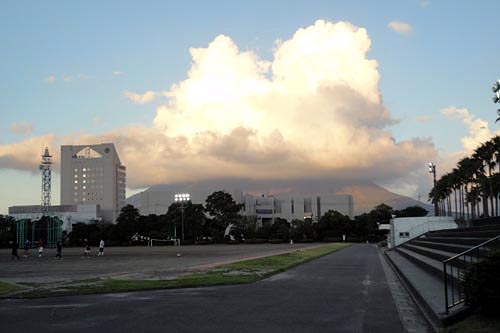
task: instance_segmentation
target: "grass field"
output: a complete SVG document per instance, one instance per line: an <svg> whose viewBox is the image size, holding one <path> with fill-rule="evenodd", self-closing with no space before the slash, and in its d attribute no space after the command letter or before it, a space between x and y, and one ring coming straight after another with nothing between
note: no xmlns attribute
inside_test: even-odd
<svg viewBox="0 0 500 333"><path fill-rule="evenodd" d="M0 281L0 297L3 296L11 294L15 292L25 289L24 287L17 285L6 283Z"/></svg>

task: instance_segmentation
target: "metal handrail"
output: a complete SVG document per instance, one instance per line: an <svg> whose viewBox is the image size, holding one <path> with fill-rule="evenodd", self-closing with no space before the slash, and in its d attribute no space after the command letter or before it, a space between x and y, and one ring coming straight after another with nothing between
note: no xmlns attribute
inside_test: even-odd
<svg viewBox="0 0 500 333"><path fill-rule="evenodd" d="M465 300L462 294L462 289L460 283L460 281L467 265L473 263L474 259L478 260L485 257L480 255L473 256L472 253L488 246L489 244L500 240L500 235L495 237L484 242L465 251L447 259L443 260L443 272L445 295L445 301L446 313L448 314L451 308L460 304L464 302ZM448 283L448 274L447 265L451 266L450 273L452 284L451 289L452 295L452 304L449 304ZM454 274L452 262L459 261L462 256L464 260L462 260L464 268L462 271L457 265L456 277ZM466 259L468 255L470 258L469 263ZM458 280L458 288L455 282L455 280ZM455 300L455 292L458 298L459 299ZM491 250L487 251L491 253Z"/></svg>

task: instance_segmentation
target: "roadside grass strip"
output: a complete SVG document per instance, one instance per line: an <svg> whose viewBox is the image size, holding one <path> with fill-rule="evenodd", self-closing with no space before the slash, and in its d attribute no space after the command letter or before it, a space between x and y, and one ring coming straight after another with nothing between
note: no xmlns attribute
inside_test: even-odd
<svg viewBox="0 0 500 333"><path fill-rule="evenodd" d="M2 282L0 280L0 297L6 295L12 294L13 293L18 292L25 289L25 287L18 285Z"/></svg>
<svg viewBox="0 0 500 333"><path fill-rule="evenodd" d="M349 243L330 243L315 248L300 250L294 252L218 266L206 272L188 274L179 276L173 279L153 279L155 280L101 278L73 281L54 284L31 284L31 289L23 293L16 293L3 296L18 298L32 298L90 294L98 294L124 292L147 290L181 288L251 283L281 272L296 266L320 257L340 250L350 245Z"/></svg>

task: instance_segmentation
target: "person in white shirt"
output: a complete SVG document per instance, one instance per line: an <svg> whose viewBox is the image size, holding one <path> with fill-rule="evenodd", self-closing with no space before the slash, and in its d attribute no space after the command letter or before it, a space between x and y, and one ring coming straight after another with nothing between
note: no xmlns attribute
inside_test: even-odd
<svg viewBox="0 0 500 333"><path fill-rule="evenodd" d="M104 249L105 243L103 239L101 239L99 245L99 251L98 256L103 256L104 254Z"/></svg>

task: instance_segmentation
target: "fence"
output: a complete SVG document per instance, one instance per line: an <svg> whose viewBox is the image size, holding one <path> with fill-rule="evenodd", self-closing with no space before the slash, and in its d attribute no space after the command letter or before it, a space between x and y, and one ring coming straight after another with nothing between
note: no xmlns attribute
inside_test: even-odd
<svg viewBox="0 0 500 333"><path fill-rule="evenodd" d="M450 309L465 302L465 297L462 284L466 272L470 265L478 261L491 254L496 249L500 249L500 235L461 253L443 261L444 280L446 313L448 314Z"/></svg>
<svg viewBox="0 0 500 333"><path fill-rule="evenodd" d="M60 240L62 236L62 221L55 217L42 217L42 219L35 221L25 219L16 221L16 237L17 243L21 248L27 239L31 241L31 246L36 246L36 242L41 239L44 243L44 246L48 248L54 248L58 240Z"/></svg>

